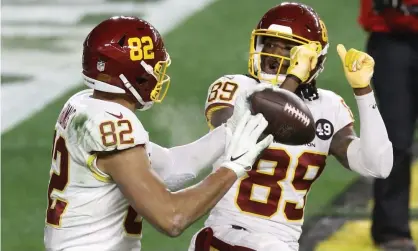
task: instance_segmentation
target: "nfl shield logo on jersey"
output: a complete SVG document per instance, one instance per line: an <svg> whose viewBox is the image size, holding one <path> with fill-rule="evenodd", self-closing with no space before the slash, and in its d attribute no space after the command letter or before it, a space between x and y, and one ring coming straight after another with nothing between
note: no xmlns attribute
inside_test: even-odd
<svg viewBox="0 0 418 251"><path fill-rule="evenodd" d="M97 63L97 70L101 72L103 72L105 69L105 62L104 61L100 61L100 59Z"/></svg>

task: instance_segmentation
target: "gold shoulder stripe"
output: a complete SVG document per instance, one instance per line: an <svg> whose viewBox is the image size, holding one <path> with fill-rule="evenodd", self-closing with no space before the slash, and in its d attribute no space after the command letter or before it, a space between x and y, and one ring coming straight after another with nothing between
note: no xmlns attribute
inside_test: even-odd
<svg viewBox="0 0 418 251"><path fill-rule="evenodd" d="M97 159L97 155L95 154L91 155L90 155L87 160L87 165L89 169L92 173L95 179L96 179L99 181L107 183L111 183L112 181L111 177L105 174L99 170L98 169L95 165L95 160Z"/></svg>

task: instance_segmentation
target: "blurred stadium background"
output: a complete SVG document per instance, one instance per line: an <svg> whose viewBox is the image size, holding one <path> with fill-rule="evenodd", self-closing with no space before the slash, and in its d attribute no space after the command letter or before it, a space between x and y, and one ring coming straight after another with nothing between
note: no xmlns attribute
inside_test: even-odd
<svg viewBox="0 0 418 251"><path fill-rule="evenodd" d="M1 251L43 250L43 230L47 188L49 176L51 140L53 127L60 109L69 96L82 88L80 75L82 42L90 29L102 20L114 15L136 15L145 18L157 27L163 34L173 62L169 71L173 81L164 105L157 105L150 111L138 114L154 141L165 146L190 142L207 131L203 110L208 85L222 74L246 73L250 33L264 12L281 1L275 0L135 0L3 0L1 10L2 65L1 72L1 88L2 172L1 176L2 216ZM357 176L339 166L334 159L330 157L326 170L310 193L308 206L306 210L307 224L302 250L375 250L370 241L368 216L371 204L367 197L370 192L369 181L357 181ZM336 43L343 43L348 47L364 48L365 35L357 24L358 1L334 0L301 0L316 9L327 25L331 45L325 71L320 77L318 86L335 91L344 97L357 116L357 110L351 90L346 82L335 51ZM143 251L174 251L187 250L190 238L203 224L203 219L196 223L178 239L171 239L160 234L147 225L144 230ZM412 215L418 220L418 168L414 168ZM418 221L413 221L415 240L418 240Z"/></svg>

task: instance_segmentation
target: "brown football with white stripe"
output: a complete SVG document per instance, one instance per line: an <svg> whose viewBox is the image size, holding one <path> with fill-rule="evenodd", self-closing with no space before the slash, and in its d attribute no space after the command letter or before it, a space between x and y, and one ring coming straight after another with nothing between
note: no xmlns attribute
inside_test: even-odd
<svg viewBox="0 0 418 251"><path fill-rule="evenodd" d="M269 123L265 131L265 134L272 134L276 142L289 145L302 145L311 142L315 137L315 124L314 119L309 109L302 99L292 92L282 89L275 91L266 88L265 90L252 94L249 98L252 114L262 113Z"/></svg>

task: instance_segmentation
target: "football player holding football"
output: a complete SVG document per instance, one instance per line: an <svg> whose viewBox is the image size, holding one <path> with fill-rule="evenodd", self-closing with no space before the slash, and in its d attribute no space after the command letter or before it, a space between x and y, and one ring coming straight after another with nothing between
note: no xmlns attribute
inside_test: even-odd
<svg viewBox="0 0 418 251"><path fill-rule="evenodd" d="M240 96L234 115L222 126L194 142L187 145L166 149L150 142L146 131L134 113L135 109L147 110L155 102L161 102L166 94L170 79L166 73L170 59L159 33L150 23L135 17L113 17L97 25L85 39L83 55L83 78L89 89L77 93L66 102L56 122L53 144L44 240L46 250L75 250L79 251L106 250L141 250L142 216L162 232L170 236L176 236L215 205L235 181L246 173L258 156L272 141L271 135L257 143L259 137L268 124L262 115L251 116L246 99L253 92L264 88L255 88ZM174 193L169 191L163 182L176 189L195 176L202 169L210 165L223 154L225 149L229 160L221 163L219 169L195 186Z"/></svg>
<svg viewBox="0 0 418 251"><path fill-rule="evenodd" d="M270 83L292 91L302 99L310 109L316 122L316 138L306 145L292 146L274 142L265 150L249 172L235 183L232 187L211 211L204 228L194 236L188 251L227 250L285 251L298 249L298 241L301 234L307 195L312 185L323 172L328 155L333 155L346 168L368 177L384 178L389 175L393 163L392 145L388 138L385 126L377 108L373 92L369 84L373 73L374 60L366 53L351 49L347 52L343 45L338 45L337 50L342 62L346 77L353 90L358 106L361 124L360 128L361 140L355 133L353 126L353 116L343 98L331 91L318 88L316 77L322 72L329 47L327 30L324 23L311 7L298 3L283 3L267 11L251 34L249 61L249 75L226 75L216 80L209 88L206 104L206 116L209 126L213 129L223 124L233 113L239 93L261 83ZM220 163L225 159L220 158Z"/></svg>

